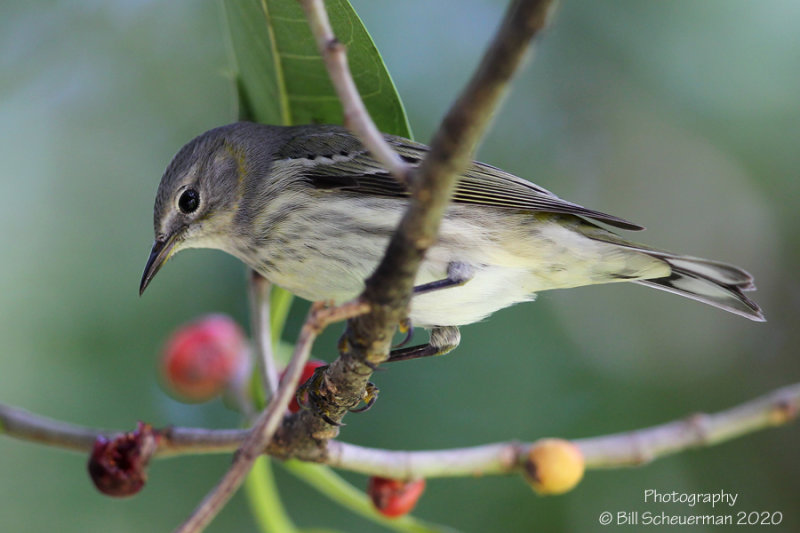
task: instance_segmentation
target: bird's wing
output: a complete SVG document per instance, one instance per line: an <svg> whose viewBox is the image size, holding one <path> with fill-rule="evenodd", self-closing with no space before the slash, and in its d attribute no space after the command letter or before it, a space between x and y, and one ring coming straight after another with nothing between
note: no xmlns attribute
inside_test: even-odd
<svg viewBox="0 0 800 533"><path fill-rule="evenodd" d="M305 144L306 152L298 151L290 155L298 158L317 159L303 174L312 186L319 189L398 198L408 197L410 192L366 152L357 140L339 130L334 130L319 134L307 135L304 143L291 143L295 147ZM474 161L456 184L452 202L506 208L575 215L590 218L625 230L643 230L643 227L618 217L586 208L574 203L563 200L544 188L492 166ZM406 162L415 166L421 162L429 150L427 146L403 138L387 136L387 140Z"/></svg>

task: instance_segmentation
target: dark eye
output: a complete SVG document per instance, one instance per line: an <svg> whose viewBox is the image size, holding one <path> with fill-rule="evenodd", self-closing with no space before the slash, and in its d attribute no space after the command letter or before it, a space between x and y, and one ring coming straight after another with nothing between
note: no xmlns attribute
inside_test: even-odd
<svg viewBox="0 0 800 533"><path fill-rule="evenodd" d="M193 213L198 207L200 199L199 194L195 189L188 188L182 193L178 201L178 208L185 214Z"/></svg>

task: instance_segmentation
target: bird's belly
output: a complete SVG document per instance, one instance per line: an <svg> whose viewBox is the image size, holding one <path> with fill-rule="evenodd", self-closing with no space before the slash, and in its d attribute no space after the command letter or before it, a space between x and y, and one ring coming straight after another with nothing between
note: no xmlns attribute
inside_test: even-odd
<svg viewBox="0 0 800 533"><path fill-rule="evenodd" d="M530 273L524 270L498 267L485 267L476 272L475 277L463 285L438 290L412 297L409 316L414 325L421 327L463 325L479 321L498 310L519 302L532 300L536 296L525 287L530 281ZM371 272L361 276L348 272L331 276L321 268L316 269L311 265L304 265L309 271L307 275L293 275L285 277L272 275L273 282L306 300L330 300L341 303L357 296L363 291L364 285L363 281ZM415 281L415 286L446 278L447 264L425 261Z"/></svg>
<svg viewBox="0 0 800 533"><path fill-rule="evenodd" d="M535 294L529 290L530 273L522 269L499 267L483 267L476 270L474 278L463 285L443 289L413 297L409 317L414 325L423 327L442 326L457 326L473 323L481 320L498 310L520 302L534 300ZM424 274L416 279L420 285L420 279Z"/></svg>

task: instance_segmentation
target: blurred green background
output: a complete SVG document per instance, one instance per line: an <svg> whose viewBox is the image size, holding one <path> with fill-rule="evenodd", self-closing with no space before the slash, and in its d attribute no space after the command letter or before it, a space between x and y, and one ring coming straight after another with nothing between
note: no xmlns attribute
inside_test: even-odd
<svg viewBox="0 0 800 533"><path fill-rule="evenodd" d="M440 448L546 436L585 437L653 425L695 412L720 410L800 379L798 351L800 192L800 3L789 0L619 1L565 2L529 66L522 72L479 153L480 159L532 179L566 198L648 226L637 238L658 247L737 263L754 273L769 322L760 325L666 293L619 285L543 293L536 303L517 306L464 329L462 347L449 357L397 365L375 377L382 397L369 413L348 417L342 440L395 449ZM136 0L55 2L4 0L0 6L0 176L0 401L73 423L128 429L141 419L156 425L236 426L239 418L220 404L182 406L160 390L155 370L159 346L177 325L205 312L224 311L247 323L243 267L233 259L215 251L188 251L169 263L143 298L137 296L138 281L152 241L152 201L159 178L174 151L196 134L234 119L235 109L224 23L217 2ZM590 531L602 511L711 512L711 508L643 504L643 491L728 491L740 495L734 511L783 511L784 523L771 531L800 531L800 429L796 424L718 446L684 453L638 469L589 472L580 487L563 497L536 497L518 477L431 480L416 514L467 531ZM230 457L188 457L154 462L148 487L137 497L119 502L97 494L87 478L83 456L0 437L0 531L166 531L178 524L226 469ZM354 0L403 96L417 140L426 141L475 64L506 3L486 0L454 2ZM382 531L330 503L277 468L283 496L297 523L360 531ZM253 531L255 527L240 494L211 526L210 531ZM331 359L339 329L333 328L314 349L318 356ZM304 314L295 308L286 333L291 339ZM709 531L714 528L682 527L681 531ZM366 478L348 475L359 486Z"/></svg>

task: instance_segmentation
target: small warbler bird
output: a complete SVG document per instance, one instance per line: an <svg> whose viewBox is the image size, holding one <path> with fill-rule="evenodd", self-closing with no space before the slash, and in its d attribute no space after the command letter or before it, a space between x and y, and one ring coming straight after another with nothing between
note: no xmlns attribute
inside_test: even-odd
<svg viewBox="0 0 800 533"><path fill-rule="evenodd" d="M305 299L342 302L357 296L383 255L388 241L405 209L409 193L367 151L356 138L342 127L318 125L283 127L241 122L203 132L180 150L165 171L158 188L154 210L155 241L140 284L140 294L171 255L185 248L217 248L234 256L272 282ZM543 188L489 165L474 161L461 176L441 224L438 240L428 251L418 273L408 318L411 324L431 329L430 344L393 351L391 361L449 352L460 341L459 326L476 322L496 311L519 302L532 300L538 291L614 282L632 282L685 296L756 321L765 320L759 307L742 293L754 289L752 276L742 269L721 262L680 255L627 241L596 223L627 230L643 230L642 226L558 198ZM429 148L407 139L386 135L387 142L411 165L419 165Z"/></svg>

